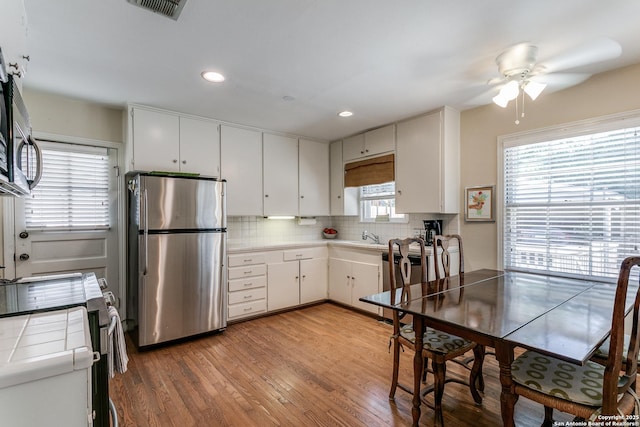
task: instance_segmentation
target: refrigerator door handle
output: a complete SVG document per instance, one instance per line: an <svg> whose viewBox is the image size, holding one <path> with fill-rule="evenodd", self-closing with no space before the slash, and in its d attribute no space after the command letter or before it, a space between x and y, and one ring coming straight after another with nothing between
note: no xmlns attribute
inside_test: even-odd
<svg viewBox="0 0 640 427"><path fill-rule="evenodd" d="M143 275L146 276L148 269L148 209L148 197L147 190L145 187L143 194L143 201L144 211L141 206L141 211L143 212L144 220L144 226L143 231L144 239L144 260Z"/></svg>

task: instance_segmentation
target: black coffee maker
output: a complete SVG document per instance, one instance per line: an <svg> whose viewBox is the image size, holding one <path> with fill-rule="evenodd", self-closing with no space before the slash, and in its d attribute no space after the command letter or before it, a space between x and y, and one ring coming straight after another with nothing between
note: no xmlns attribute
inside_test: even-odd
<svg viewBox="0 0 640 427"><path fill-rule="evenodd" d="M433 237L436 235L442 235L442 220L423 220L425 232L424 240L426 245L433 245Z"/></svg>

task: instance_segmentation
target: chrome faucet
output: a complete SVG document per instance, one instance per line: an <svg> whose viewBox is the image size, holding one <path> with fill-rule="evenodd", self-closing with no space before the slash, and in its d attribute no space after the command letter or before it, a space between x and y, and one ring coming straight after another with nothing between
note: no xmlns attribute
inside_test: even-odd
<svg viewBox="0 0 640 427"><path fill-rule="evenodd" d="M375 244L380 244L379 236L373 233L368 233L365 229L362 234L362 240L366 240L368 238L372 239Z"/></svg>

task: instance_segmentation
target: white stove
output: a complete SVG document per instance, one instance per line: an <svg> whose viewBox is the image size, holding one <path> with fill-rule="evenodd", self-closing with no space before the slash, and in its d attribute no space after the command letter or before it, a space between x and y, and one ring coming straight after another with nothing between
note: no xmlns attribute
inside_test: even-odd
<svg viewBox="0 0 640 427"><path fill-rule="evenodd" d="M35 313L4 318L0 318L0 410L3 425L31 427L37 425L86 426L93 426L91 368L95 359L92 347L86 308L81 306L66 309Z"/></svg>

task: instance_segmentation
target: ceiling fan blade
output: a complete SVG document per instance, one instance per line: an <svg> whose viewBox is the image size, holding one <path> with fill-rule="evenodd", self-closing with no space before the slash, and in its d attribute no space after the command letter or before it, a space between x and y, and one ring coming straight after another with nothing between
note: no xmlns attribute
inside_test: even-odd
<svg viewBox="0 0 640 427"><path fill-rule="evenodd" d="M551 74L546 74L537 76L531 79L541 83L545 83L554 89L565 88L579 84L587 80L592 75L585 73L555 73Z"/></svg>
<svg viewBox="0 0 640 427"><path fill-rule="evenodd" d="M558 71L572 69L587 65L604 61L620 56L622 50L619 43L609 38L600 38L590 42L582 44L572 49L564 54L559 55L541 63L545 73L550 73Z"/></svg>
<svg viewBox="0 0 640 427"><path fill-rule="evenodd" d="M494 87L489 89L483 91L483 92L464 102L464 106L474 107L488 104L492 102L492 98L499 92Z"/></svg>

